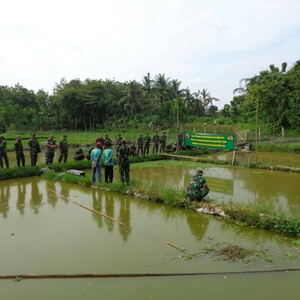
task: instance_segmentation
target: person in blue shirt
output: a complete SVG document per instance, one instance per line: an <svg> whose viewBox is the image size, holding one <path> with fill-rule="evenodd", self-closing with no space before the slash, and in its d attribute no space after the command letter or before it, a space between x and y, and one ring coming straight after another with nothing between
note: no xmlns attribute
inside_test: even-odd
<svg viewBox="0 0 300 300"><path fill-rule="evenodd" d="M106 148L103 153L104 157L105 178L105 182L108 183L112 183L113 181L113 164L114 166L113 156L112 143L108 142L106 145Z"/></svg>
<svg viewBox="0 0 300 300"><path fill-rule="evenodd" d="M98 176L97 175L98 183L102 182L101 181L101 157L102 153L101 149L102 145L101 142L97 142L96 144L96 148L95 148L91 151L92 167L92 183L95 184L96 180L96 172Z"/></svg>

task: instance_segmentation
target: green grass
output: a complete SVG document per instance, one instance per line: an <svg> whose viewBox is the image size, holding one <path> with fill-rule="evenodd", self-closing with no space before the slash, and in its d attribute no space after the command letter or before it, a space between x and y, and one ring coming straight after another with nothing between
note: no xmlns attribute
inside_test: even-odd
<svg viewBox="0 0 300 300"><path fill-rule="evenodd" d="M185 189L177 189L170 186L163 185L157 182L149 182L137 180L132 180L129 185L124 185L120 182L108 184L103 183L99 184L96 184L96 188L117 192L125 195L129 195L150 201L161 203L168 206L178 208L183 208L194 211L198 208L204 205L206 207L219 207L224 211L227 216L226 220L232 221L239 226L247 226L261 228L283 234L294 236L300 236L300 217L291 217L284 213L280 213L276 212L269 207L253 204L255 205L246 205L232 202L228 204L218 204L213 201L193 202L187 198ZM56 180L75 183L88 186L92 185L91 178L78 176L65 173L58 173L51 170L44 174L46 179Z"/></svg>

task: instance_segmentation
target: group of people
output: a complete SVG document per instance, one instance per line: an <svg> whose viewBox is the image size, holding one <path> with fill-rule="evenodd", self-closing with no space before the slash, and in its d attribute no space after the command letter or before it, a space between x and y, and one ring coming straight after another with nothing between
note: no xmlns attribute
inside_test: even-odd
<svg viewBox="0 0 300 300"><path fill-rule="evenodd" d="M67 137L65 134L62 138L57 145L53 135L51 134L47 140L45 144L45 161L47 165L51 165L53 162L56 148L59 148L60 152L60 155L58 159L59 164L62 161L66 162L68 157L68 146ZM36 166L38 157L38 155L41 151L40 143L36 137L34 132L28 142L28 146L30 155L30 166ZM25 167L25 160L24 149L21 136L18 136L14 144L14 148L16 155L17 166L20 167L22 166ZM6 167L9 168L9 159L6 150L7 143L4 137L0 135L0 166L2 169L4 165L2 160L4 160Z"/></svg>
<svg viewBox="0 0 300 300"><path fill-rule="evenodd" d="M129 148L125 140L119 133L115 143L115 147L117 163L119 167L120 179L124 184L129 184L130 178L130 164L129 157L142 154L144 156L149 153L151 140L153 144L152 153L157 153L160 143L160 152L165 152L166 142L167 139L164 131L160 138L157 131L151 139L148 132L144 138L142 132L137 139L137 149L134 142ZM92 181L94 185L97 179L100 184L102 173L102 155L104 164L105 180L106 183L112 183L114 175L114 152L112 148L113 143L107 134L104 139L101 134L95 141L95 147L92 147L85 156L82 149L77 150L75 154L75 160L82 160L85 158L92 161ZM68 145L67 136L64 134L58 144L51 133L45 144L45 161L47 165L51 165L54 159L55 149L59 147L60 153L58 162L67 162L68 156ZM196 174L191 179L187 188L187 196L194 201L200 201L210 192L202 170L198 170ZM34 132L28 142L28 146L30 151L31 166L36 166L38 155L42 150ZM25 166L25 159L22 138L18 136L14 145L18 167ZM0 135L0 167L3 168L4 163L9 169L9 160L6 151L6 141L4 137ZM178 137L178 144L182 141Z"/></svg>

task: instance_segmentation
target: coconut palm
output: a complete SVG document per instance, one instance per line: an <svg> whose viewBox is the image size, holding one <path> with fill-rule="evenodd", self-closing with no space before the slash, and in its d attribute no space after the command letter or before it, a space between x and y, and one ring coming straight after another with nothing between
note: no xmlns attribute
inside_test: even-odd
<svg viewBox="0 0 300 300"><path fill-rule="evenodd" d="M166 101L170 99L171 94L170 85L170 79L168 78L166 78L164 74L159 74L155 76L155 78L153 87L154 91L158 98L158 103L161 105Z"/></svg>

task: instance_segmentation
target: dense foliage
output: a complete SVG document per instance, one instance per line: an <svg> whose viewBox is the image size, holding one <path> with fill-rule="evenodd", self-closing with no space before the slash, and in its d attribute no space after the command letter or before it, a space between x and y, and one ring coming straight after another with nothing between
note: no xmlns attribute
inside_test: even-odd
<svg viewBox="0 0 300 300"><path fill-rule="evenodd" d="M222 111L222 116L231 118L234 122L251 123L255 122L257 112L259 121L269 126L270 131L278 131L282 127L290 129L296 129L300 127L300 61L298 61L287 71L287 63L282 63L281 70L273 65L270 65L269 70L262 71L257 75L251 78L243 79L240 84L240 87L234 90L236 95L229 105L225 105Z"/></svg>
<svg viewBox="0 0 300 300"><path fill-rule="evenodd" d="M211 96L209 92L205 89L192 94L189 89L180 89L181 82L177 80L172 80L163 74L157 74L153 80L148 73L143 79L141 83L134 80L124 83L113 80L95 80L87 79L83 81L76 79L67 82L64 78L55 87L51 96L41 89L36 93L19 85L12 87L0 86L0 132L17 129L25 131L32 130L91 130L105 127L109 129L123 127L137 127L150 124L176 125L193 117L210 116L215 116L218 109L212 102L218 100Z"/></svg>
<svg viewBox="0 0 300 300"><path fill-rule="evenodd" d="M0 132L12 131L91 130L102 128L110 130L117 128L142 128L149 125L176 127L185 122L192 123L200 117L212 117L217 120L218 124L255 123L257 116L260 124L266 124L269 131L278 132L282 128L296 130L300 128L300 61L298 61L287 71L287 64L283 63L280 69L273 65L251 78L241 80L240 87L234 90L234 99L219 112L217 106L213 105L214 101L220 101L204 89L192 92L187 88L181 88L181 82L176 79L167 78L164 74L158 74L152 79L149 73L139 82L135 80L127 82L120 82L113 80L99 80L87 79L83 81L76 79L69 81L63 79L54 87L52 96L41 89L36 93L23 87L18 84L13 87L0 86Z"/></svg>

